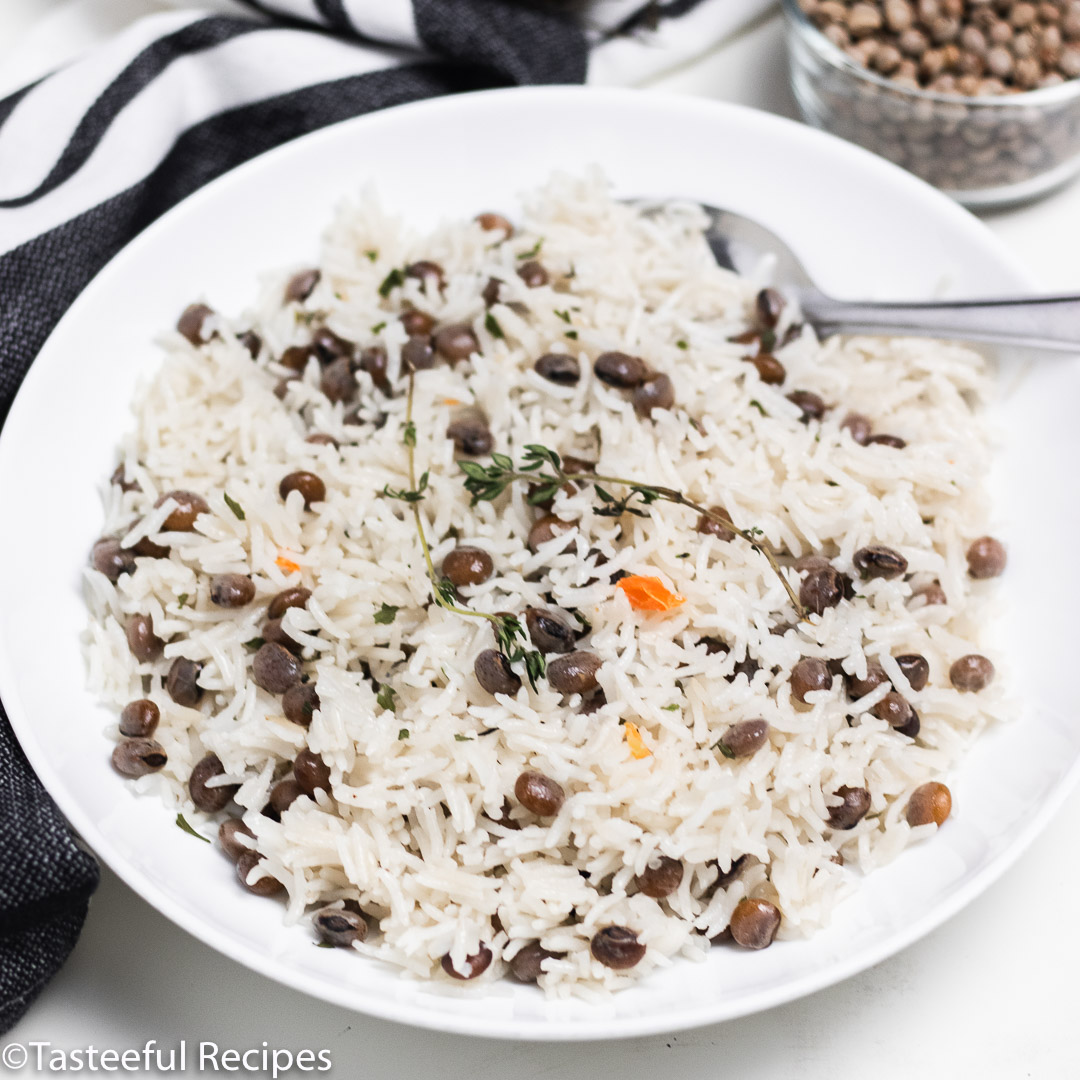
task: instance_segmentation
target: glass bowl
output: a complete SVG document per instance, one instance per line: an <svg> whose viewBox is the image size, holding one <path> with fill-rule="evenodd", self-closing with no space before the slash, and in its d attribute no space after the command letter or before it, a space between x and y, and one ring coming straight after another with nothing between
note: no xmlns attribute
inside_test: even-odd
<svg viewBox="0 0 1080 1080"><path fill-rule="evenodd" d="M797 0L784 0L791 85L803 117L808 123L858 144L898 164L971 208L992 208L1030 200L1051 191L1080 171L1080 78L1054 86L1003 96L973 97L906 88L859 65L821 33L800 8Z"/></svg>

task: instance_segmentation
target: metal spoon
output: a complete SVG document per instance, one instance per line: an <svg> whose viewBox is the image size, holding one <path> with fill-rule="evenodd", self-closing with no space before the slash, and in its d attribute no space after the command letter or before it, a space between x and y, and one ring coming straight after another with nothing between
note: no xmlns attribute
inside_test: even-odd
<svg viewBox="0 0 1080 1080"><path fill-rule="evenodd" d="M703 204L710 221L705 237L719 265L743 274L753 271L767 254L775 259L774 282L781 291L798 300L805 318L823 336L843 332L927 336L1080 352L1080 295L1056 295L1040 297L918 302L849 302L826 296L814 284L794 252L773 232L745 216Z"/></svg>

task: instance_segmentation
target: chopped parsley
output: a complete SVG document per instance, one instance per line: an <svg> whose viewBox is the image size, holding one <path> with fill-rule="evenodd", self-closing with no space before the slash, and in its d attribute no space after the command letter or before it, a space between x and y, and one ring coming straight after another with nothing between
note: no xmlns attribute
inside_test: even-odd
<svg viewBox="0 0 1080 1080"><path fill-rule="evenodd" d="M210 839L197 831L186 820L182 813L178 813L175 820L175 824L183 831L207 843L211 843Z"/></svg>
<svg viewBox="0 0 1080 1080"><path fill-rule="evenodd" d="M226 491L223 495L225 503L239 521L244 521L246 517L245 513L240 504L231 498Z"/></svg>
<svg viewBox="0 0 1080 1080"><path fill-rule="evenodd" d="M380 297L387 298L392 290L404 284L405 280L405 276L404 271L398 268L393 268L380 285L378 290Z"/></svg>
<svg viewBox="0 0 1080 1080"><path fill-rule="evenodd" d="M736 757L735 753L725 744L722 738L714 744L713 749L718 749L725 758L732 759Z"/></svg>
<svg viewBox="0 0 1080 1080"><path fill-rule="evenodd" d="M374 616L374 622L378 625L387 625L393 623L399 610L398 606L389 605L384 602Z"/></svg>

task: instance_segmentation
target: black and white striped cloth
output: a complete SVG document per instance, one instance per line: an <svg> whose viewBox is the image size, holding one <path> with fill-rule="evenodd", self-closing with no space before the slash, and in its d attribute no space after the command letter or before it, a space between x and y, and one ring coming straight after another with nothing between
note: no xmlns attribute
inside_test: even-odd
<svg viewBox="0 0 1080 1080"><path fill-rule="evenodd" d="M90 55L0 101L0 425L29 366L61 315L97 271L147 224L199 187L235 166L285 141L348 117L426 97L501 86L555 83L633 83L704 50L767 8L773 0L244 0L228 0L234 13L220 13L224 0L213 0L217 12L177 11L148 16ZM99 873L93 858L79 847L23 757L0 705L0 1033L10 1028L65 959L77 938Z"/></svg>

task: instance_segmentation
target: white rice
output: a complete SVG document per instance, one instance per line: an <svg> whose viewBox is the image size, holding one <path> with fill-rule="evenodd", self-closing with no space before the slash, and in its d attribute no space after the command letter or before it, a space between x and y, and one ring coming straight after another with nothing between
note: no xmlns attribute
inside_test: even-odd
<svg viewBox="0 0 1080 1080"><path fill-rule="evenodd" d="M745 894L775 900L783 914L780 939L813 933L856 879L936 827L909 828L903 810L914 787L942 777L986 724L1005 713L996 685L979 694L954 691L946 673L956 657L978 651L989 585L967 578L964 551L989 525L983 483L990 455L979 409L991 389L987 361L971 350L937 342L859 338L819 343L808 330L778 352L789 374L783 387L765 385L732 337L747 328L757 287L714 266L693 207L647 218L610 198L602 177L558 178L529 198L521 229L503 245L472 222L453 222L422 238L382 212L373 196L341 210L324 239L321 282L304 305L280 302L288 271L268 279L260 307L236 322L218 315L219 337L199 349L170 332L162 370L140 391L119 458L142 491L105 487L105 533L171 544L170 558L144 559L115 585L88 570L90 684L115 707L147 695L159 705L166 769L132 783L173 803L204 833L214 827L188 800L190 768L208 751L219 755L268 870L287 886L289 921L327 902L354 897L378 924L361 950L423 977L446 979L438 963L447 952L458 966L486 942L496 959L478 982L501 978L513 953L533 939L555 953L540 984L555 996L620 988L679 955L700 956ZM698 535L693 511L659 503L644 517L597 517L591 491L557 495L555 513L578 524L571 551L525 546L534 513L520 485L499 501L470 507L446 428L454 404L475 402L488 416L498 450L517 457L532 442L599 461L598 472L676 487L703 504L722 504L741 528L758 527L780 553L824 552L846 573L859 546L885 543L908 558L907 578L860 582L858 598L775 634L795 617L780 581L750 544ZM398 374L402 302L474 328L482 350L469 361L416 376L417 464L431 476L422 511L437 567L459 537L492 553L496 574L462 595L476 610L522 612L529 604L579 611L593 626L581 646L598 654L607 704L590 716L546 686L495 699L477 685L472 660L493 643L489 623L435 607L410 512L381 490L408 486L403 430L406 401ZM254 326L274 354L309 339L313 321L363 345L383 343L398 394L387 400L360 373L363 416L386 422L352 427L320 391L315 361L281 402L272 391L283 369L251 358L233 335ZM282 717L280 699L254 685L246 642L259 635L269 598L293 583L313 589L307 610L290 609L284 625L298 642L323 704L307 731ZM835 658L859 676L876 656L922 718L914 744L868 713L885 688L853 705L838 679L806 709L792 703L787 675L800 656ZM627 394L596 381L591 362L607 348L638 354L674 380L677 407L639 420ZM333 797L299 798L277 823L261 813L272 785L306 744L331 766ZM669 614L636 613L606 576L619 569L658 576L687 599ZM648 948L643 962L620 975L590 956L590 937L609 923L631 927ZM528 767L558 780L568 797L555 818L538 822L515 804L514 781ZM150 509L162 491L200 491L212 507L190 534L159 534L170 507ZM771 724L770 742L751 758L729 761L711 748L731 723L761 716ZM637 893L632 880L657 853L682 861L683 884L663 902ZM163 674L179 655L202 662L200 709L178 707L163 690ZM826 821L839 785L868 787L872 810L852 831L834 832ZM209 574L251 573L258 598L237 613L209 602ZM447 270L443 295L410 278L385 301L377 289L392 269L423 257ZM140 665L129 652L122 625L144 612L167 644L163 660ZM906 449L856 445L838 424L850 409L908 441ZM533 361L545 351L571 351L583 367L577 387L554 386L534 373ZM324 479L328 498L305 512L300 495L278 496L280 478L302 468ZM822 423L803 424L786 392L812 389L834 406ZM929 659L930 684L913 694L891 657L907 651ZM514 271L539 240L551 285L528 290ZM493 313L506 338L492 338L480 292L492 276L506 282ZM913 587L940 580L947 605L911 604ZM742 854L760 860L725 888L708 888ZM394 712L381 707L359 663L395 691ZM625 739L627 719L638 725L651 756L635 760ZM753 678L724 679L749 654L762 665ZM523 828L494 825L508 795ZM723 637L731 653L707 656L700 636ZM340 438L341 449L304 442L312 429ZM384 603L399 609L389 626L372 621ZM592 576L595 548L608 560L599 581ZM241 522L223 501L226 492L246 513Z"/></svg>

